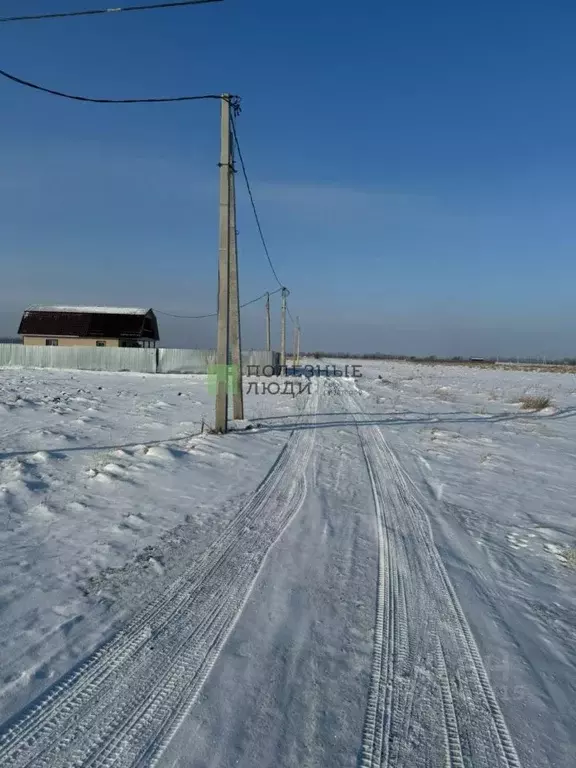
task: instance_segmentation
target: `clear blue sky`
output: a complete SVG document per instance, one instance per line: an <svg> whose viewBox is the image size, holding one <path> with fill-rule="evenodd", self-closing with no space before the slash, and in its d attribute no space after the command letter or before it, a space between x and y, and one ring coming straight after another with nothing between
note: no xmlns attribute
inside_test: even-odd
<svg viewBox="0 0 576 768"><path fill-rule="evenodd" d="M304 349L451 354L574 355L576 263L576 4L571 0L484 0L480 4L446 0L370 0L356 3L334 0L227 0L186 9L0 26L0 67L55 88L97 96L123 97L230 91L243 96L239 130L265 232L282 281L292 290L291 310L301 318ZM26 304L43 302L140 304L190 314L213 310L216 298L218 106L210 102L156 106L104 106L67 102L0 81L0 183L2 276L0 333L13 333L17 315ZM240 188L241 289L243 301L275 287ZM164 342L213 345L213 324L161 320ZM97 7L100 0L1 0L1 12ZM244 311L245 345L261 346L265 340L260 308Z"/></svg>

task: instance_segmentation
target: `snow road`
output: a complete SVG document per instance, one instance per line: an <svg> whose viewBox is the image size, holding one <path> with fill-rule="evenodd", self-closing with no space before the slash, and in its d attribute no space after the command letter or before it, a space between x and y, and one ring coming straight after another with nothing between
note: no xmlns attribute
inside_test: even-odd
<svg viewBox="0 0 576 768"><path fill-rule="evenodd" d="M318 380L304 411L287 422L275 418L245 439L258 440L263 431L288 430L290 434L270 472L213 544L150 604L142 607L122 630L5 729L0 741L0 764L16 768L165 766L169 768L200 766L313 766L507 768L569 765L570 737L556 721L554 727L562 736L555 749L529 750L524 737L532 729L545 731L555 720L542 720L537 686L522 702L522 717L508 726L466 614L474 612L475 625L483 623L476 604L462 606L430 526L442 514L442 503L423 482L416 457L366 413L363 394L352 381Z"/></svg>
<svg viewBox="0 0 576 768"><path fill-rule="evenodd" d="M55 768L62 766L111 766L156 765L171 737L189 710L241 611L268 551L301 505L306 493L305 470L313 447L314 430L294 433L264 481L224 533L203 555L185 575L179 579L158 599L139 614L109 643L100 649L58 686L3 737L0 743L0 764L17 768L34 765ZM305 415L314 419L318 393L310 397Z"/></svg>
<svg viewBox="0 0 576 768"><path fill-rule="evenodd" d="M377 427L357 427L374 500L378 535L378 581L374 655L362 750L362 767L411 766L422 762L423 746L414 735L428 733L424 764L429 765L519 768L520 762L466 619L435 546L421 494ZM363 410L352 394L346 393L344 404L352 414L363 415Z"/></svg>

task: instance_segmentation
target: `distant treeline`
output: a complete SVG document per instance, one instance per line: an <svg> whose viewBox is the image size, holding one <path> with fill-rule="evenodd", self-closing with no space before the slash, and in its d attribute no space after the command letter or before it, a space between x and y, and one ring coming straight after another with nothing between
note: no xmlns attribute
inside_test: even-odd
<svg viewBox="0 0 576 768"><path fill-rule="evenodd" d="M23 343L21 338L17 337L0 337L0 343L5 344L21 344Z"/></svg>
<svg viewBox="0 0 576 768"><path fill-rule="evenodd" d="M445 357L432 355L428 356L415 356L374 353L363 354L340 352L329 352L318 351L309 353L303 353L300 357L310 357L316 359L334 358L340 359L387 360L419 362L458 363L507 363L559 365L576 366L576 358L567 357L560 359L551 360L540 357L465 357L461 356Z"/></svg>

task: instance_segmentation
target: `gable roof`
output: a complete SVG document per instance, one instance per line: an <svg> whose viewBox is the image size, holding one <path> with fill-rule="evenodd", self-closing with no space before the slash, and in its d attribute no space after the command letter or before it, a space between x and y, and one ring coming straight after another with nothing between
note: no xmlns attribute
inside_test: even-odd
<svg viewBox="0 0 576 768"><path fill-rule="evenodd" d="M158 328L156 318L152 310L132 308L100 307L83 307L47 306L45 307L31 307L24 312L17 332L22 335L53 336L88 338L104 338L159 339Z"/></svg>

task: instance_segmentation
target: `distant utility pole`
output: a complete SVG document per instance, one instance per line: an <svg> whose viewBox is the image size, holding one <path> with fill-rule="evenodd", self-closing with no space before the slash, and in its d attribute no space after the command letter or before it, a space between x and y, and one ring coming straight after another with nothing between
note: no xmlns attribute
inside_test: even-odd
<svg viewBox="0 0 576 768"><path fill-rule="evenodd" d="M282 288L281 323L281 356L280 363L281 367L286 367L286 302L287 296L289 292L286 288Z"/></svg>
<svg viewBox="0 0 576 768"><path fill-rule="evenodd" d="M296 322L294 326L293 343L293 366L297 366L299 361L300 339L300 332L299 319L300 318L296 317Z"/></svg>
<svg viewBox="0 0 576 768"><path fill-rule="evenodd" d="M235 175L234 164L234 149L232 141L230 152L230 172L229 176L230 194L229 239L230 247L229 276L230 284L229 288L230 316L230 342L232 350L233 378L233 420L244 420L243 386L242 365L240 312L239 289L236 217Z"/></svg>
<svg viewBox="0 0 576 768"><path fill-rule="evenodd" d="M299 365L300 355L300 330L299 317L296 317L296 333L297 331L296 340L296 359L294 365Z"/></svg>
<svg viewBox="0 0 576 768"><path fill-rule="evenodd" d="M220 201L219 224L219 242L217 330L216 377L216 398L215 429L216 433L226 433L228 425L228 373L229 351L230 309L229 295L230 291L230 194L231 190L230 179L232 168L230 126L230 104L231 98L229 94L223 94L221 100L221 142L220 167Z"/></svg>
<svg viewBox="0 0 576 768"><path fill-rule="evenodd" d="M299 319L300 318L296 317L296 321L294 326L293 341L293 366L297 366L299 361L300 339L300 330Z"/></svg>
<svg viewBox="0 0 576 768"><path fill-rule="evenodd" d="M269 353L271 350L271 329L270 306L270 296L268 292L266 295L266 349Z"/></svg>

